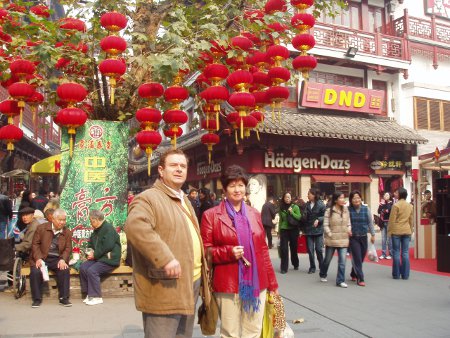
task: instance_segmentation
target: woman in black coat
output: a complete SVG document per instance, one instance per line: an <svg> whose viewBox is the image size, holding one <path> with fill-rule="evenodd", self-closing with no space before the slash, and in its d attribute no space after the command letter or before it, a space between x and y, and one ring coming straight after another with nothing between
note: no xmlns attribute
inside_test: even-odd
<svg viewBox="0 0 450 338"><path fill-rule="evenodd" d="M308 192L308 202L306 203L305 214L306 212L304 233L307 237L307 247L310 263L309 274L315 273L316 269L314 252L316 254L320 269L323 262L323 221L326 208L320 197L320 193L318 189L312 188Z"/></svg>

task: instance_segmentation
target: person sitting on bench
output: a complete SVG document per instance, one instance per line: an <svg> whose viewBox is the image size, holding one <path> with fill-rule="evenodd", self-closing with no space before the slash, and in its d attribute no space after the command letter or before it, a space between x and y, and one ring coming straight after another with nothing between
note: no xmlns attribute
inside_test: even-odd
<svg viewBox="0 0 450 338"><path fill-rule="evenodd" d="M92 233L86 252L88 260L82 263L80 267L80 281L82 295L87 294L83 302L87 305L95 305L102 304L103 300L101 295L100 276L111 272L116 267L120 265L121 255L121 249L120 238L114 227L104 219L104 214L98 210L91 210L89 214L90 223L94 230Z"/></svg>

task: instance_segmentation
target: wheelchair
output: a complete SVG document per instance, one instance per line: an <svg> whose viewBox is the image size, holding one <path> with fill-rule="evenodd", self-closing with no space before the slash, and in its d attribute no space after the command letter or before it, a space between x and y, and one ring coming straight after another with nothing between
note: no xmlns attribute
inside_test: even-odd
<svg viewBox="0 0 450 338"><path fill-rule="evenodd" d="M6 271L6 277L8 285L12 286L13 293L16 299L19 299L25 293L26 287L26 276L21 274L22 268L24 260L28 258L24 255L15 251L14 247L15 243L15 238L10 238L8 239L0 239L0 271Z"/></svg>

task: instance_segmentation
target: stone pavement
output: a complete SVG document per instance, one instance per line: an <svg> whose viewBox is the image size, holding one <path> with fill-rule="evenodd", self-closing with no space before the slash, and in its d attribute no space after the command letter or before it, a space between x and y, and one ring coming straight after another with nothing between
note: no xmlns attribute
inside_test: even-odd
<svg viewBox="0 0 450 338"><path fill-rule="evenodd" d="M393 280L390 275L390 267L382 266L375 263L364 263L367 287L359 287L350 281L348 289L337 288L335 284L337 257L334 257L330 267L328 283L320 283L318 273L310 275L306 273L309 264L306 253L300 256L300 271L291 270L285 275L277 274L281 294L284 298L287 320L298 337L450 337L450 281L448 277L411 271L410 281ZM9 292L0 292L0 338L54 337L131 338L143 337L141 314L135 310L133 298L106 298L104 304L90 307L83 304L81 299L72 299L73 305L70 309L59 306L55 300L46 300L39 309L32 309L30 301L28 297L17 300ZM270 252L277 272L279 267L279 261L275 248ZM194 338L202 337L197 324L194 329ZM305 322L301 324L292 324L293 319L304 318ZM346 276L348 276L351 268L350 260L347 260Z"/></svg>

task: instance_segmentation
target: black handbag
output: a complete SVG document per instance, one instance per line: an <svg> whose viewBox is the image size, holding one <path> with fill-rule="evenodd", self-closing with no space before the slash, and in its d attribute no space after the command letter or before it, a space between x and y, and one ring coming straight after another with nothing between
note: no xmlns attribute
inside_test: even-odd
<svg viewBox="0 0 450 338"><path fill-rule="evenodd" d="M299 228L300 226L300 221L298 221L298 220L294 218L292 214L288 213L287 217L287 221L289 225L295 228Z"/></svg>

